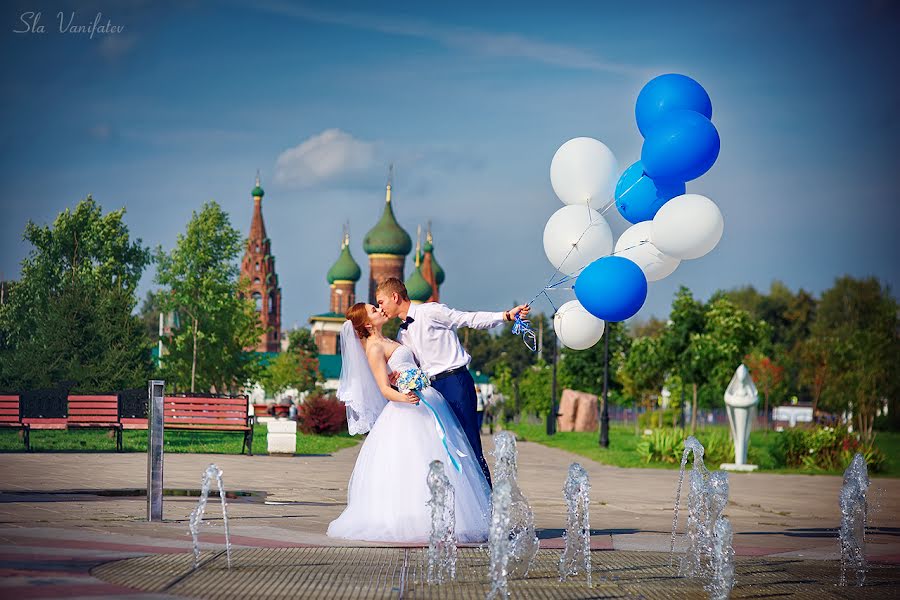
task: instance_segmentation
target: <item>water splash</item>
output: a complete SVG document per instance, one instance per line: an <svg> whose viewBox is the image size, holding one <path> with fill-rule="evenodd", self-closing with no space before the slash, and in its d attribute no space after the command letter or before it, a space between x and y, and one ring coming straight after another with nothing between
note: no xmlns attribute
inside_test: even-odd
<svg viewBox="0 0 900 600"><path fill-rule="evenodd" d="M561 556L559 565L560 581L565 581L567 577L577 575L583 569L586 575L587 586L592 587L592 576L590 543L589 500L590 484L588 475L584 468L578 463L574 463L570 465L564 489L564 494L567 507L567 528L564 534L565 540L565 550Z"/></svg>
<svg viewBox="0 0 900 600"><path fill-rule="evenodd" d="M841 521L839 536L841 553L841 568L839 585L847 586L847 571L855 571L857 587L864 584L867 567L865 556L865 531L867 515L867 494L870 483L865 460L862 454L856 453L851 463L845 471L840 497Z"/></svg>
<svg viewBox="0 0 900 600"><path fill-rule="evenodd" d="M427 477L427 484L431 492L431 498L428 503L431 508L431 530L427 555L427 582L434 584L456 579L457 543L455 532L455 491L444 470L444 462L437 460L431 462Z"/></svg>
<svg viewBox="0 0 900 600"><path fill-rule="evenodd" d="M195 569L200 565L200 552L199 531L202 523L213 478L215 478L217 484L221 502L225 534L227 565L231 569L231 548L227 510L226 495L222 477L223 471L214 464L210 464L202 474L201 491L197 506L191 513L189 519L189 527L192 537Z"/></svg>
<svg viewBox="0 0 900 600"><path fill-rule="evenodd" d="M670 555L674 555L674 552L680 504L680 500L686 465L689 453L693 452L693 471L707 472L703 459L704 455L704 448L697 438L690 436L685 441L684 446L685 446L681 462L678 483L675 498L670 550Z"/></svg>
<svg viewBox="0 0 900 600"><path fill-rule="evenodd" d="M527 575L539 548L539 541L536 534L533 511L517 483L517 452L516 439L513 433L506 431L494 435L494 449L493 454L495 458L494 475L494 482L505 481L510 482L510 510L508 536L509 540L509 562L508 567L509 575L513 577L523 577Z"/></svg>
<svg viewBox="0 0 900 600"><path fill-rule="evenodd" d="M492 494L492 512L488 543L490 557L489 578L491 582L491 588L487 595L487 600L493 600L499 598L505 599L509 597L507 582L510 553L510 539L509 535L510 519L510 510L512 501L511 486L509 479L504 479L494 483Z"/></svg>
<svg viewBox="0 0 900 600"><path fill-rule="evenodd" d="M709 498L709 519L704 538L704 544L701 550L703 561L709 564L708 569L711 579L706 588L710 593L711 600L724 600L728 598L734 583L734 567L733 534L731 524L723 514L728 502L729 492L728 473L724 471L715 471L709 474L706 493Z"/></svg>
<svg viewBox="0 0 900 600"><path fill-rule="evenodd" d="M705 588L710 594L710 600L728 600L735 580L734 567L733 532L729 520L724 517L720 517L716 520L713 535L712 554L711 558L712 564L712 577L710 583Z"/></svg>

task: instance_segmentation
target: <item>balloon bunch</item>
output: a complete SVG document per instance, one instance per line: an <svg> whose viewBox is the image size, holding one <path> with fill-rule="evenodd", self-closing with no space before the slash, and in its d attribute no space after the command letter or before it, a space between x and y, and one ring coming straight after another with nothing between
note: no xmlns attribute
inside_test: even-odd
<svg viewBox="0 0 900 600"><path fill-rule="evenodd" d="M683 260L699 258L712 250L721 238L724 225L722 214L710 199L696 194L686 194L686 184L707 172L716 161L720 147L719 134L710 120L713 108L708 94L698 82L684 75L666 73L648 82L639 93L635 109L637 125L644 138L640 160L631 165L617 179L618 163L609 148L597 139L582 137L569 140L558 149L550 165L551 186L565 206L554 213L545 226L543 240L545 253L556 270L536 298L542 294L553 304L546 292L576 280L573 287L577 299L562 305L554 315L554 331L565 346L577 350L592 347L602 336L606 321L624 321L638 312L647 298L648 283L669 276ZM631 225L613 245L613 234L603 214L614 205Z"/></svg>

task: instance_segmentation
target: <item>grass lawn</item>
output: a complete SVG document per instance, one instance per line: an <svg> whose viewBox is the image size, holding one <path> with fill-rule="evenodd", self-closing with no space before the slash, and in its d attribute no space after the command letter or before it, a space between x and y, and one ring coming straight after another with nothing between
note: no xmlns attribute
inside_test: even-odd
<svg viewBox="0 0 900 600"><path fill-rule="evenodd" d="M544 424L509 423L505 428L514 432L522 439L571 452L593 460L600 463L614 466L669 469L678 469L680 465L660 462L646 463L637 455L636 448L641 436L635 434L634 426L610 425L610 446L606 450L598 445L598 432L561 432L551 436L547 436ZM888 457L886 468L873 476L900 477L900 432L878 432L876 436L876 444ZM777 432L755 431L751 433L750 447L763 454L771 455L778 436ZM764 472L803 474L841 474L841 472L788 468L759 469ZM711 468L718 468L718 465L707 465Z"/></svg>
<svg viewBox="0 0 900 600"><path fill-rule="evenodd" d="M115 435L107 430L69 430L55 431L31 431L31 445L34 452L79 451L102 451L115 452ZM188 453L238 454L241 450L243 435L239 433L228 433L172 430L165 433L164 446L165 452ZM360 439L345 433L333 435L323 435L305 434L297 431L297 454L327 454L358 444ZM123 432L124 452L147 452L147 431L132 430ZM24 444L17 431L2 429L0 433L0 452L16 451L24 452ZM267 454L266 425L254 425L253 454Z"/></svg>

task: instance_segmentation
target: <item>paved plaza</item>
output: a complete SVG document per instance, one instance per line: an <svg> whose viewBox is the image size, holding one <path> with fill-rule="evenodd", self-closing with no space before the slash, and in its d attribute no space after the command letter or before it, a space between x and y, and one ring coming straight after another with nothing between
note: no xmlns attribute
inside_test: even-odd
<svg viewBox="0 0 900 600"><path fill-rule="evenodd" d="M0 457L0 573L0 598L98 597L157 598L180 596L249 597L270 589L270 597L301 597L296 586L286 589L279 579L300 577L309 587L306 596L333 597L483 597L486 581L477 578L487 559L483 548L466 548L461 554L461 581L452 595L421 583L422 549L336 541L324 535L328 523L344 509L347 483L359 446L327 456L263 456L168 454L165 458L166 490L197 490L203 469L212 462L224 470L225 488L238 494L228 502L231 539L235 549L233 570L223 568L224 537L219 502L208 504L209 523L201 536L207 561L199 572L191 574L191 540L186 521L197 500L189 495L165 497L164 522L146 523L146 499L136 493L147 485L145 454L75 453L6 454ZM519 483L534 509L542 550L532 581L512 585L513 597L528 597L524 590L543 590L536 597L703 597L702 585L676 577L663 552L668 551L677 471L608 467L559 450L524 442L519 444ZM866 555L873 564L869 587L857 590L837 589L840 477L766 474L731 474L731 500L725 512L733 524L738 583L733 596L800 594L809 597L887 597L900 595L900 479L872 479L875 512L870 516ZM552 566L558 559L566 517L562 489L569 463L576 461L584 465L591 478L591 543L596 584L593 588L556 584ZM201 574L220 571L215 581L234 583L203 588ZM316 582L316 577L332 583L328 593Z"/></svg>

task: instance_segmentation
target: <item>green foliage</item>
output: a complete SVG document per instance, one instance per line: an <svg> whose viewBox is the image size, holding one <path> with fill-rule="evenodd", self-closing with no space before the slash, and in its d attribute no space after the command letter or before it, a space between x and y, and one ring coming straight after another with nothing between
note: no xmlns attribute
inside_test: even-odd
<svg viewBox="0 0 900 600"><path fill-rule="evenodd" d="M673 408L651 410L640 414L638 418L638 425L641 430L671 427L674 419L677 419L679 411Z"/></svg>
<svg viewBox="0 0 900 600"><path fill-rule="evenodd" d="M310 330L306 328L299 328L288 333L289 346L287 350L278 354L262 371L260 375L260 383L270 397L291 388L296 389L299 393L310 392L316 389L316 385L324 382L319 369L318 350Z"/></svg>
<svg viewBox="0 0 900 600"><path fill-rule="evenodd" d="M604 339L598 343L586 350L576 351L566 348L562 348L558 372L558 376L561 387L602 395L604 363ZM622 392L622 383L616 376L621 370L627 358L632 341L628 335L624 323L607 323L604 336L609 336L609 391ZM615 398L624 398L620 394Z"/></svg>
<svg viewBox="0 0 900 600"><path fill-rule="evenodd" d="M858 435L848 431L847 427L821 427L812 429L792 428L780 433L778 437L775 450L776 458L780 463L790 467L803 467L807 469L820 469L828 471L837 471L845 469L850 463L855 453L859 452L864 455L868 468L872 472L883 471L886 465L887 457L873 442L863 442Z"/></svg>
<svg viewBox="0 0 900 600"><path fill-rule="evenodd" d="M260 366L257 358L244 350L255 346L262 331L253 301L243 297L238 277L237 259L242 247L241 235L230 223L228 216L215 201L203 205L200 213L194 212L185 233L179 235L175 248L168 254L158 247L156 255L158 266L156 282L168 288L161 295L160 307L166 311L176 311L181 315L180 324L166 344L166 354L163 358L163 369L166 382L180 389L198 390L235 391L258 376Z"/></svg>
<svg viewBox="0 0 900 600"><path fill-rule="evenodd" d="M134 290L151 256L140 240L132 241L123 219L124 209L103 214L101 207L90 196L72 209L60 213L51 227L27 223L24 237L33 247L28 257L22 261L22 278L10 288L9 299L0 308L0 387L18 389L46 387L65 380L77 391L105 391L145 385L152 371L149 342L140 320L131 314L136 304Z"/></svg>
<svg viewBox="0 0 900 600"><path fill-rule="evenodd" d="M654 430L652 434L643 437L636 447L636 452L645 463L660 462L672 464L680 464L684 450L684 442L689 434L680 428L663 428ZM704 447L704 458L711 469L717 468L719 464L730 461L733 457L733 444L727 431L718 428L704 431L695 435Z"/></svg>
<svg viewBox="0 0 900 600"><path fill-rule="evenodd" d="M526 370L519 379L519 392L521 399L520 411L524 413L532 413L544 417L550 412L551 396L552 366L547 364L542 359Z"/></svg>

